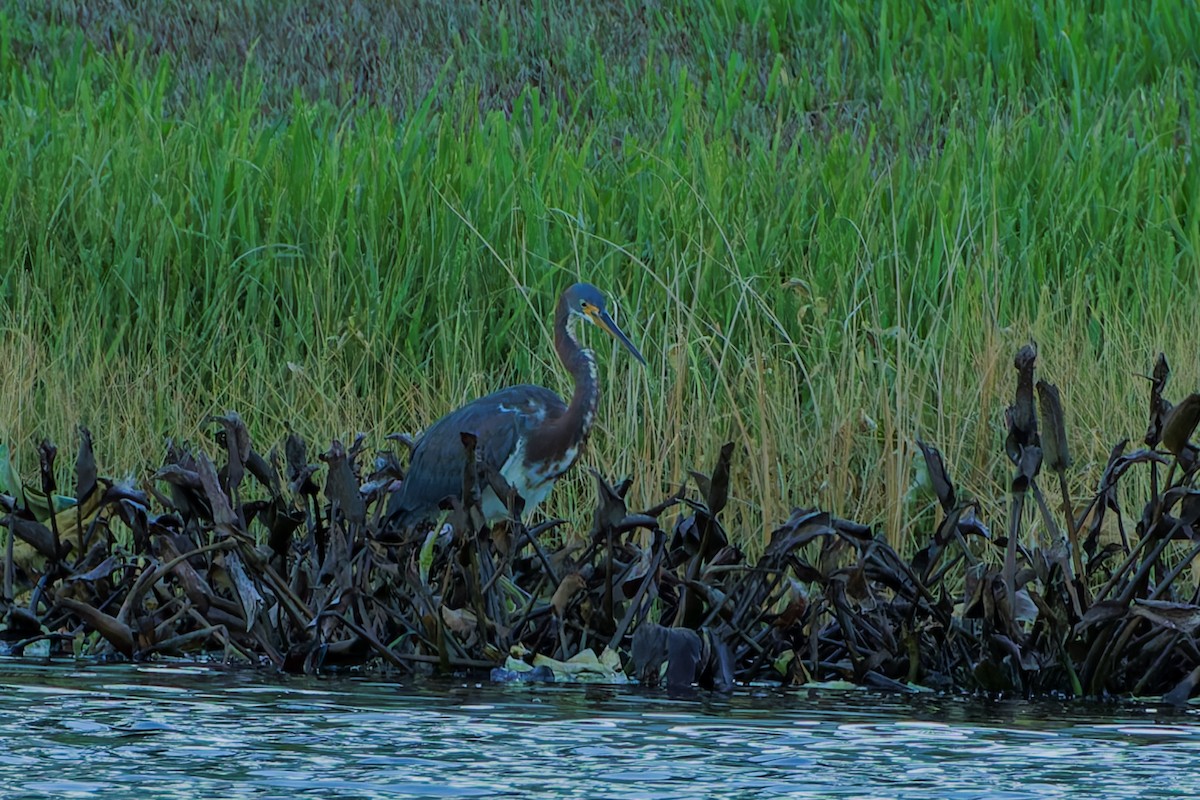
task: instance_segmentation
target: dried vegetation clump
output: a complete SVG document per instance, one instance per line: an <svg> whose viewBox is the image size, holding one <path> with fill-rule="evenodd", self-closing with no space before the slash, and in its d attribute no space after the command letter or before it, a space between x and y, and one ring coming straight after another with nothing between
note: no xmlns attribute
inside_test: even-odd
<svg viewBox="0 0 1200 800"><path fill-rule="evenodd" d="M305 673L359 664L407 672L492 670L494 678L590 677L721 688L749 680L796 685L833 678L882 687L1090 696L1159 695L1184 703L1200 683L1198 588L1189 569L1200 554L1197 446L1190 441L1200 419L1200 393L1173 404L1164 397L1169 369L1161 355L1151 375L1149 425L1140 448L1117 442L1094 494L1079 504L1070 496L1068 440L1059 390L1035 377L1036 350L1029 345L1016 354L1016 397L1006 413L1011 510L1002 536L978 517L979 504L960 495L937 448L919 443L941 519L912 555L900 554L869 526L813 509L796 509L775 530L760 556L750 560L722 525L734 447L725 446L713 467L649 509L628 508L630 480L612 483L596 472L597 504L587 531L556 519L529 526L516 521L489 528L482 523L478 490L489 481L468 434L463 490L434 526L396 530L383 519L387 496L404 475L399 458L386 451L365 468L365 437L346 447L337 440L314 461L298 435L264 455L255 448L241 418L233 413L212 419L219 465L201 448L171 444L162 467L135 486L99 477L88 430L81 430L73 496L58 495L55 446L41 444L39 486L22 485L3 458L5 550L6 648L19 656L49 641L49 653L131 658L218 655Z"/></svg>

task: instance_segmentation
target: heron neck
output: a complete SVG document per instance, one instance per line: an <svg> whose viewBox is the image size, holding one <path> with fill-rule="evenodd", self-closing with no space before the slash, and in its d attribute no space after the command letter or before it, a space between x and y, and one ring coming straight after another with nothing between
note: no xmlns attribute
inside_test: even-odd
<svg viewBox="0 0 1200 800"><path fill-rule="evenodd" d="M574 441L580 441L588 435L594 420L599 398L599 393L595 361L592 352L580 346L575 336L573 322L564 306L560 306L556 314L555 337L555 348L561 362L571 375L574 382L574 391L563 420L565 430L575 432Z"/></svg>

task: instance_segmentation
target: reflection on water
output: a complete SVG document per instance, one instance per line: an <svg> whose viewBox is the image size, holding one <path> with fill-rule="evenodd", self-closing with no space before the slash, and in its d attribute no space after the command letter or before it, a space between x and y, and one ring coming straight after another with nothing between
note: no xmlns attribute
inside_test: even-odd
<svg viewBox="0 0 1200 800"><path fill-rule="evenodd" d="M1200 719L1195 712L1148 706L1000 703L945 697L898 697L862 692L783 693L764 689L685 702L627 688L382 683L347 678L309 679L190 666L37 666L0 660L0 796L7 798L133 797L374 798L390 797L735 798L1194 798L1200 796Z"/></svg>

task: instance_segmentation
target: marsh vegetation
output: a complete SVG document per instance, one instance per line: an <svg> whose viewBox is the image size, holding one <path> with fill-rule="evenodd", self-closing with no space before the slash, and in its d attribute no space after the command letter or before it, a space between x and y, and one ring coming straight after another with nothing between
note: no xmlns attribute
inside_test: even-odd
<svg viewBox="0 0 1200 800"><path fill-rule="evenodd" d="M1126 379L1166 351L1182 384L1196 384L1189 317L1200 289L1196 109L1200 14L1192 2L1011 7L949 3L604 2L577 9L546 4L419 3L401 16L387 3L121 3L7 0L0 16L0 374L0 431L28 473L41 437L68 442L77 423L89 424L113 464L154 466L166 436L198 438L198 420L237 407L262 441L280 440L289 422L310 441L418 430L463 401L519 380L561 387L547 329L559 290L582 277L620 299L620 321L644 346L650 370L602 357L603 404L589 462L639 477L633 494L650 501L732 440L739 454L730 492L739 534L759 544L793 505L816 503L849 517L874 521L901 547L930 505L907 502L919 435L939 443L967 491L998 512L1005 375L1011 352L1032 338L1061 389L1078 440L1072 485L1095 486L1112 439L1137 429L1142 386ZM591 501L582 470L548 510L577 518Z"/></svg>
<svg viewBox="0 0 1200 800"><path fill-rule="evenodd" d="M30 2L7 0L0 14L0 435L12 448L11 506L36 518L12 485L40 486L38 441L76 442L78 422L93 430L104 469L137 496L110 498L111 514L132 503L179 526L176 556L155 551L153 527L94 539L65 554L56 531L42 557L86 574L150 555L162 567L203 546L205 569L236 540L242 560L271 543L244 505L294 501L283 489L234 498L228 472L216 481L242 531L219 538L221 502L185 512L165 492L164 464L205 476L179 458L220 463L208 419L233 407L244 413L247 442L363 440L359 478L391 431L417 431L463 401L521 380L560 387L547 327L560 288L585 278L612 294L651 368L600 355L604 400L585 461L611 482L630 474L627 509L652 510L698 465L729 463L723 529L749 565L769 557L795 508L814 508L867 534L861 542L830 533L865 570L877 543L911 566L958 507L931 489L923 441L936 444L962 502L996 530L1022 532L1006 553L977 552L1015 615L1020 560L1037 572L1036 544L1052 547L1059 533L1048 513L1013 513L1011 436L1012 354L1034 339L1040 370L1054 378L1074 459L1041 487L1048 509L1073 495L1167 512L1190 495L1190 463L1163 479L1153 456L1113 487L1112 443L1146 430L1144 373L1166 352L1177 399L1198 383L1192 316L1200 291L1200 179L1194 169L1200 9L1185 0L1095 7L719 0L697 3L594 2L585 10L539 4L419 3L402 16L390 4ZM1178 529L1128 525L1096 533L1137 563L1098 581L1129 603L1180 590ZM595 502L595 478L577 468L544 509L585 539ZM1054 657L1087 609L1078 599L1081 564L1055 561L1072 611L1046 642ZM260 609L239 605L225 586L201 630L250 623ZM332 529L345 507L326 494L305 503L296 530ZM1104 659L1078 685L1092 691L1123 667ZM1121 649L1146 630L1119 615L1088 623L1121 626ZM255 589L285 602L288 574ZM114 617L115 596L78 601ZM132 615L151 589L123 587ZM1152 665L1165 684L1178 677L1167 656ZM911 582L893 596L921 607ZM116 627L124 652L143 646ZM36 629L47 607L31 603ZM654 536L634 544L653 555Z"/></svg>

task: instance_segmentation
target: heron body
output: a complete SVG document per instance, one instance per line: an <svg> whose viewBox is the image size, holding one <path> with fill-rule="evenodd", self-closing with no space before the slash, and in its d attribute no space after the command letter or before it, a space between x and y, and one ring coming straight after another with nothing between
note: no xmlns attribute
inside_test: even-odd
<svg viewBox="0 0 1200 800"><path fill-rule="evenodd" d="M508 387L478 399L440 418L420 437L414 449L407 476L389 502L388 517L405 526L433 517L444 499L461 494L466 454L460 434L475 434L477 453L485 469L495 470L522 500L524 513L531 513L548 495L557 479L573 465L594 423L600 397L594 353L581 347L576 336L578 322L590 322L616 338L644 365L645 360L607 313L603 295L593 286L581 283L571 286L559 298L555 313L554 342L557 357L573 378L574 390L568 403L545 387L525 384ZM507 502L486 483L481 492L482 510L489 525L509 516Z"/></svg>

